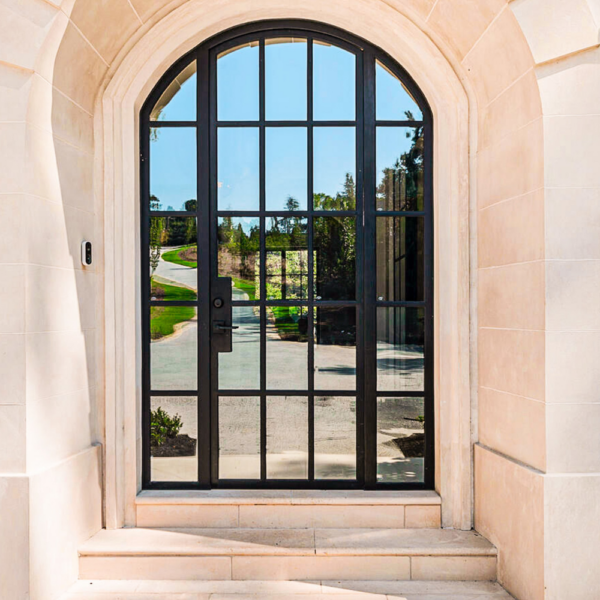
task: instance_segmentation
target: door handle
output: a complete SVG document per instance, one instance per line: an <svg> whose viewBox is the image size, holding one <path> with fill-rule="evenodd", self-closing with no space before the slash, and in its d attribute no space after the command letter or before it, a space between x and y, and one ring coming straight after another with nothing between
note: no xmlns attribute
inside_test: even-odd
<svg viewBox="0 0 600 600"><path fill-rule="evenodd" d="M226 325L224 321L213 321L213 330L215 333L219 333L225 331L229 331L237 329L239 329L239 326L230 325Z"/></svg>

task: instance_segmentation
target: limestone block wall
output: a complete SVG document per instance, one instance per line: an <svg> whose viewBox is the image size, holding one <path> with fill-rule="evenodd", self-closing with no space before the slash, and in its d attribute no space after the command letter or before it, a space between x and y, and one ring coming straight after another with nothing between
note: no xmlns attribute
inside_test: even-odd
<svg viewBox="0 0 600 600"><path fill-rule="evenodd" d="M499 547L499 579L518 599L587 598L600 587L593 548L599 538L600 446L599 426L600 276L600 58L597 40L600 8L595 0L355 0L344 18L366 8L389 24L409 19L432 41L463 83L470 99L470 149L471 231L471 360L475 527ZM185 0L0 0L0 288L0 513L11 519L0 519L0 578L10 598L53 599L76 578L76 546L102 526L103 465L123 449L101 447L115 423L105 423L104 314L117 299L104 292L104 188L119 183L105 180L98 142L105 133L94 128L105 86L131 48ZM298 3L287 0L227 0L241 15L260 6L263 14L299 11ZM79 261L79 244L85 238L95 243L95 266L84 270ZM215 2L191 0L209 10Z"/></svg>

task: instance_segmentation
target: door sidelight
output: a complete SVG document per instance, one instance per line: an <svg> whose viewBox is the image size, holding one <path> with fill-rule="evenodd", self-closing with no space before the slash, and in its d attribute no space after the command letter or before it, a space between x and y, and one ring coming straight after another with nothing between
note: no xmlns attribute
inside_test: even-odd
<svg viewBox="0 0 600 600"><path fill-rule="evenodd" d="M240 328L232 324L232 309L231 305L232 295L232 280L228 277L219 277L213 281L212 320L212 343L214 351L219 352L232 352L232 330Z"/></svg>

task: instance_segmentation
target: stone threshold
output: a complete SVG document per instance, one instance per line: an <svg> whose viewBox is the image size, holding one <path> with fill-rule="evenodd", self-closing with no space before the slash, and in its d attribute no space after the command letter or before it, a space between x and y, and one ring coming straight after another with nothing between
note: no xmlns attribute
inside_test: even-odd
<svg viewBox="0 0 600 600"><path fill-rule="evenodd" d="M211 490L207 491L185 490L144 490L138 494L135 501L137 505L333 505L344 506L377 505L394 506L417 505L441 505L441 499L437 492L428 490L406 491L323 490Z"/></svg>

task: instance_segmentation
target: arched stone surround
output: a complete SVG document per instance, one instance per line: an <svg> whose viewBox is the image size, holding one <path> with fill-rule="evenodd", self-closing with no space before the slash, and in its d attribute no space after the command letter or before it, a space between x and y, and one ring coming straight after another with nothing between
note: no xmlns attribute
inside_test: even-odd
<svg viewBox="0 0 600 600"><path fill-rule="evenodd" d="M106 224L105 247L113 249L112 261L105 264L107 298L122 295L129 299L115 304L115 315L107 315L107 331L115 334L115 347L107 344L107 376L112 379L110 359L125 366L122 376L115 370L115 392L107 391L107 414L123 414L124 427L115 422L117 431L125 431L125 437L107 438L107 483L116 493L107 495L107 518L116 525L132 523L133 503L139 480L139 466L132 460L139 437L135 406L132 400L140 386L136 358L139 354L139 315L135 308L139 303L138 242L132 231L138 231L137 114L148 92L174 60L215 33L239 24L263 19L308 18L338 26L380 45L412 74L431 103L435 121L434 179L438 201L435 209L436 251L436 373L438 441L436 486L443 496L443 519L446 526L469 529L472 525L469 351L469 141L469 101L456 73L428 38L408 20L388 6L374 12L368 2L354 2L349 13L348 2L308 2L293 8L289 2L251 2L243 12L238 3L225 3L212 7L201 4L186 4L173 11L146 34L129 52L110 81L102 97L102 113L96 112L97 127L105 132L102 150L104 158ZM126 451L110 461L110 452L121 445ZM119 488L126 496L119 503Z"/></svg>
<svg viewBox="0 0 600 600"><path fill-rule="evenodd" d="M557 443L565 417L577 413L579 422L597 423L593 378L582 378L565 414L561 410L556 373L563 343L582 361L598 347L594 308L580 305L577 313L591 316L591 325L573 322L562 332L556 313L565 302L565 278L577 259L578 279L567 280L571 296L580 297L600 258L591 238L563 249L559 204L569 199L595 218L591 204L600 185L591 166L569 164L570 177L555 150L565 138L596 153L592 101L600 87L589 66L597 63L598 6L585 0L373 0L342 2L241 1L195 2L148 0L30 0L0 5L4 29L0 49L0 103L7 108L0 123L2 233L7 249L1 259L8 320L0 330L0 349L10 348L5 367L12 402L0 403L0 413L11 426L11 436L0 435L0 480L16 492L0 498L28 534L27 569L18 565L22 552L0 562L1 577L38 598L51 598L76 575L75 547L101 525L100 504L104 498L106 526L132 522L127 509L135 492L133 431L138 420L127 397L136 392L136 322L122 307L136 305L136 215L137 201L131 185L137 164L135 144L135 112L145 94L174 59L210 33L249 19L283 17L312 18L343 27L383 47L410 71L427 96L444 131L436 132L437 227L439 248L449 248L457 260L442 270L437 252L437 283L466 313L437 305L438 339L463 350L437 356L439 432L438 448L447 462L438 473L446 526L470 526L471 452L475 443L475 526L500 548L499 580L519 598L561 598L577 584L588 593L596 581L561 573L560 542L586 530L572 514L592 514L564 501L566 483L581 491L598 490L598 460L569 457ZM77 262L80 239L93 239L100 259L92 271L84 273ZM98 442L104 445L104 482L98 479ZM569 94L567 85L582 84L579 72L585 72L586 87ZM586 550L574 552L571 564L585 564ZM5 458L3 443L24 449ZM452 190L452 201L441 205L440 190ZM225 18L208 27L208 15ZM161 29L170 41L150 37ZM569 222L576 232L588 223Z"/></svg>

